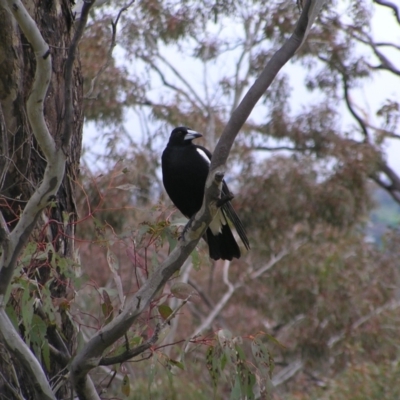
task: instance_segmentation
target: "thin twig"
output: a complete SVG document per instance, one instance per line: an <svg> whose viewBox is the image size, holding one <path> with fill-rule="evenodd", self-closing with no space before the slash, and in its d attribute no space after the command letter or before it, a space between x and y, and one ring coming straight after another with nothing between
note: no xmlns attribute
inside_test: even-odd
<svg viewBox="0 0 400 400"><path fill-rule="evenodd" d="M389 1L383 0L373 0L375 3L392 9L394 14L396 18L398 23L400 24L400 14L398 6L393 3Z"/></svg>
<svg viewBox="0 0 400 400"><path fill-rule="evenodd" d="M159 335L166 326L175 316L182 307L188 302L191 297L191 293L168 317L164 320L162 324L157 324L152 336L144 343L132 349L130 349L119 355L112 357L102 358L98 364L104 366L116 364L124 362L140 354L149 349L158 341Z"/></svg>
<svg viewBox="0 0 400 400"><path fill-rule="evenodd" d="M392 311L398 309L400 306L400 301L391 301L381 306L376 308L366 315L360 318L352 324L350 328L342 331L338 334L332 337L328 340L327 345L331 349L335 344L341 340L348 334L355 330L359 327L367 322L372 318L388 310Z"/></svg>
<svg viewBox="0 0 400 400"><path fill-rule="evenodd" d="M341 73L343 85L343 89L345 101L348 109L352 116L355 118L359 125L364 135L366 141L370 140L369 139L369 134L366 125L363 120L356 112L352 104L350 99L349 92L348 79L346 75L346 72L342 71L338 71Z"/></svg>
<svg viewBox="0 0 400 400"><path fill-rule="evenodd" d="M197 103L191 98L187 92L175 85L171 83L166 79L165 75L157 65L148 57L144 55L142 55L142 59L149 64L154 71L158 74L164 86L168 87L180 94L189 101L191 105L202 113L203 110L199 107Z"/></svg>
<svg viewBox="0 0 400 400"><path fill-rule="evenodd" d="M115 20L111 22L112 34L111 43L107 54L107 58L105 62L101 67L94 77L92 78L90 88L84 96L85 99L96 99L98 96L92 96L98 79L104 72L109 66L112 60L113 51L116 45L116 40L117 26L120 18L123 12L127 11L131 5L136 1L132 0L125 7L121 8Z"/></svg>

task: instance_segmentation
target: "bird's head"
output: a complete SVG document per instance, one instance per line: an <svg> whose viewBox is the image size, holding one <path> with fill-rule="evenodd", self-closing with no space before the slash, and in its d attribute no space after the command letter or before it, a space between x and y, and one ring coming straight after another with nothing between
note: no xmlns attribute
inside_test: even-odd
<svg viewBox="0 0 400 400"><path fill-rule="evenodd" d="M197 132L186 127L178 127L172 130L169 141L169 144L176 145L187 145L191 144L192 140L203 136L203 135Z"/></svg>

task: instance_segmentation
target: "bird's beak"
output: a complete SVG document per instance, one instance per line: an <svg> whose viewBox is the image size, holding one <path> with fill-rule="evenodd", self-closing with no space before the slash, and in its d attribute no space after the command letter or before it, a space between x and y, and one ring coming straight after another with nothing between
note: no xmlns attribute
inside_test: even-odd
<svg viewBox="0 0 400 400"><path fill-rule="evenodd" d="M191 130L187 130L187 134L184 136L184 140L192 140L203 136L203 135L195 131Z"/></svg>

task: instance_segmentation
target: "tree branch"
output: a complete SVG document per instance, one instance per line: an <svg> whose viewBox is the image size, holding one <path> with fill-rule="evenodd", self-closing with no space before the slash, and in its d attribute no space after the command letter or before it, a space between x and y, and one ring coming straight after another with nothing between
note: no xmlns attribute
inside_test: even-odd
<svg viewBox="0 0 400 400"><path fill-rule="evenodd" d="M282 384L290 379L299 371L304 367L304 363L300 360L296 360L280 371L272 378L272 383L275 387Z"/></svg>
<svg viewBox="0 0 400 400"><path fill-rule="evenodd" d="M324 3L324 0L304 0L305 4L298 22L292 35L272 57L260 75L255 81L231 116L214 151L210 169L212 171L224 166L228 157L230 150L237 135L240 130L258 101L268 88L279 71L285 64L296 52L300 47L304 40L307 32L311 25L312 21L309 16ZM209 176L211 179L212 173Z"/></svg>
<svg viewBox="0 0 400 400"><path fill-rule="evenodd" d="M203 101L196 91L192 86L172 64L164 57L159 53L158 52L157 56L163 63L169 67L169 68L174 74L187 88L201 105L204 109L207 109L207 106Z"/></svg>
<svg viewBox="0 0 400 400"><path fill-rule="evenodd" d="M373 0L375 3L392 9L394 14L396 18L398 23L400 24L400 14L398 6L393 3L389 1L383 0Z"/></svg>
<svg viewBox="0 0 400 400"><path fill-rule="evenodd" d="M212 311L202 323L199 327L197 327L190 337L193 338L195 337L209 327L214 320L225 306L232 296L236 290L238 288L244 284L240 282L234 285L230 282L228 277L230 262L226 260L224 264L223 275L223 279L225 284L227 285L228 289L224 294L219 301L214 307ZM187 348L183 351L187 353Z"/></svg>
<svg viewBox="0 0 400 400"><path fill-rule="evenodd" d="M368 314L360 318L351 325L351 327L330 338L326 345L331 348L338 342L344 338L348 334L355 330L359 327L367 322L375 316L379 315L384 312L390 310L392 311L398 309L400 306L400 301L395 301L395 300L387 303L373 310Z"/></svg>
<svg viewBox="0 0 400 400"><path fill-rule="evenodd" d="M202 113L203 112L202 108L198 106L196 102L192 99L191 98L187 92L175 85L167 81L167 80L164 74L161 70L149 57L142 55L141 58L151 66L151 67L159 76L164 85L164 86L168 87L181 95L188 100L193 107L194 108L198 110ZM152 101L147 101L152 105L153 105Z"/></svg>
<svg viewBox="0 0 400 400"><path fill-rule="evenodd" d="M64 131L62 137L62 147L66 155L69 151L70 139L72 134L73 120L73 110L74 110L72 97L73 89L72 85L73 67L75 61L76 53L78 46L86 26L90 10L95 1L96 0L85 0L82 8L79 22L73 38L69 46L68 55L65 66L65 91L64 104L65 108L64 119Z"/></svg>
<svg viewBox="0 0 400 400"><path fill-rule="evenodd" d="M371 178L381 187L389 193L396 202L400 204L400 178L397 174L385 161L381 159L378 164L378 171L384 173L390 182L389 184L380 179L377 173L371 175Z"/></svg>
<svg viewBox="0 0 400 400"><path fill-rule="evenodd" d="M276 146L272 147L266 146L259 146L251 147L251 150L260 151L282 151L284 150L296 152L304 152L308 150L312 151L316 150L314 146L286 146L282 145L284 146Z"/></svg>
<svg viewBox="0 0 400 400"><path fill-rule="evenodd" d="M91 85L89 90L84 96L85 99L96 99L96 96L92 97L98 78L100 77L109 66L112 59L112 54L114 49L116 45L116 40L117 26L120 18L123 12L127 11L131 5L135 2L135 0L131 0L127 5L121 8L115 20L111 22L112 32L112 37L110 47L107 54L107 58L105 62L96 74L91 81Z"/></svg>
<svg viewBox="0 0 400 400"><path fill-rule="evenodd" d="M349 89L348 80L343 66L343 71L339 71L342 77L343 87L344 96L347 107L349 111L354 118L358 123L364 135L366 141L370 140L369 139L369 134L366 125L361 117L355 111L350 99L349 93Z"/></svg>
<svg viewBox="0 0 400 400"><path fill-rule="evenodd" d="M112 357L102 358L100 361L100 365L106 366L124 362L138 355L151 348L158 340L159 336L162 331L170 322L176 315L183 306L188 302L192 295L189 295L163 322L162 324L157 324L153 334L146 342L134 348L135 349L130 349L123 353L119 355Z"/></svg>
<svg viewBox="0 0 400 400"><path fill-rule="evenodd" d="M4 307L0 307L0 335L11 354L21 361L23 367L35 383L35 391L38 398L45 400L54 400L56 399L52 391L45 375L39 362L26 345L19 335L15 330L6 313Z"/></svg>

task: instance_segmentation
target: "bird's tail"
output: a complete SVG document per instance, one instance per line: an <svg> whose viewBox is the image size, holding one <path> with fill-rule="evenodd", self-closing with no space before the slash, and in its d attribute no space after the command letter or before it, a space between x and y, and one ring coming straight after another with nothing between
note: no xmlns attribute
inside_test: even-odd
<svg viewBox="0 0 400 400"><path fill-rule="evenodd" d="M208 243L210 258L216 260L220 259L227 260L232 260L233 257L238 258L240 257L241 253L238 245L228 224L222 225L221 233L214 235L210 229L208 228L206 232L205 239Z"/></svg>

